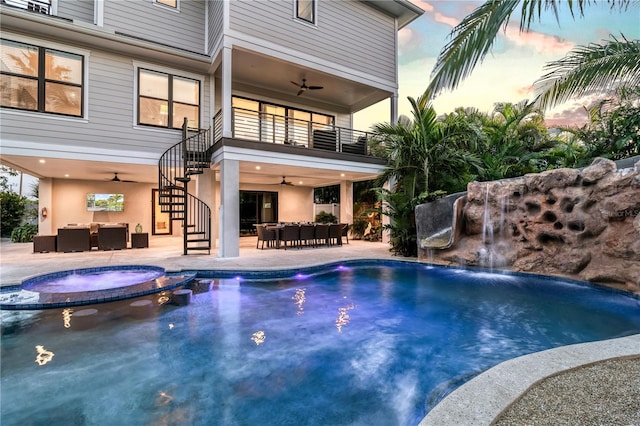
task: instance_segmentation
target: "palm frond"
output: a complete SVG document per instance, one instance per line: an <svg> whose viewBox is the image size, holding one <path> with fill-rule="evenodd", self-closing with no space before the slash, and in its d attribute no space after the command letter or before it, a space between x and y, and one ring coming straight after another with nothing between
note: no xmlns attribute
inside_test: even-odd
<svg viewBox="0 0 640 426"><path fill-rule="evenodd" d="M432 73L432 78L424 96L430 99L445 89L454 90L463 79L470 75L477 64L482 61L493 45L499 30L508 22L518 3L514 1L494 0L489 0L463 19L452 31L449 36L451 40L444 46L439 55Z"/></svg>
<svg viewBox="0 0 640 426"><path fill-rule="evenodd" d="M603 45L593 43L587 46L578 46L562 59L547 64L544 69L551 70L534 83L537 97L536 103L543 109L551 107L568 100L573 97L583 96L592 92L613 92L623 87L636 87L640 85L640 40L627 40L623 35L621 40L614 38Z"/></svg>
<svg viewBox="0 0 640 426"><path fill-rule="evenodd" d="M566 5L574 18L576 10L582 17L586 5L596 4L596 0L488 0L464 18L449 34L450 41L442 48L431 75L431 81L424 94L427 99L432 99L443 90L454 90L465 78L469 76L478 64L482 62L491 49L501 28L506 28L512 14L516 9L519 3L522 3L521 12L520 31L528 31L535 18L541 20L542 11L551 10L559 23L559 7ZM621 11L626 10L632 0L607 0L612 9L617 8Z"/></svg>

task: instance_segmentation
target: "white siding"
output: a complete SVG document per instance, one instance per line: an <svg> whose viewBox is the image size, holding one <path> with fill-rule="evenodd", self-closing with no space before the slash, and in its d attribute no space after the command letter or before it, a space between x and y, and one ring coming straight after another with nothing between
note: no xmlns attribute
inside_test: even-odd
<svg viewBox="0 0 640 426"><path fill-rule="evenodd" d="M94 149L104 149L121 151L124 157L127 151L149 153L148 158L158 158L167 148L180 141L182 133L178 130L160 129L134 125L135 115L135 100L134 85L135 79L134 58L123 57L104 52L92 51L89 59L88 82L85 88L88 92L87 119L71 118L63 118L49 114L25 113L27 112L14 113L5 109L0 110L0 118L2 122L2 136L3 140L67 146L72 148L69 152L90 152ZM202 126L207 127L209 110L205 106L208 101L207 78L201 81L201 114ZM187 71L182 71L183 75L193 75ZM181 70L173 70L176 74L180 75ZM157 69L165 70L164 66Z"/></svg>
<svg viewBox="0 0 640 426"><path fill-rule="evenodd" d="M104 4L104 26L117 32L155 42L199 53L204 53L205 39L205 1L193 0L183 0L179 2L179 11L158 5L151 0L106 0Z"/></svg>
<svg viewBox="0 0 640 426"><path fill-rule="evenodd" d="M57 16L78 21L94 24L94 0L59 0L57 8Z"/></svg>
<svg viewBox="0 0 640 426"><path fill-rule="evenodd" d="M208 4L208 42L209 56L214 54L213 50L223 34L223 24L224 20L223 16L224 10L224 6L222 1L210 1Z"/></svg>
<svg viewBox="0 0 640 426"><path fill-rule="evenodd" d="M304 23L293 18L293 1L273 0L265 1L235 0L230 2L230 29L286 48L312 55L339 66L344 66L383 78L389 81L396 81L395 26L394 19L360 2L323 0L318 1L317 26Z"/></svg>

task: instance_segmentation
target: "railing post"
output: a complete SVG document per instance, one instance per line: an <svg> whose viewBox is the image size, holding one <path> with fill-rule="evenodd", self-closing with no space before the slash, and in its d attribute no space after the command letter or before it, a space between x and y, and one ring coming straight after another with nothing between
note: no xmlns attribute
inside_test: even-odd
<svg viewBox="0 0 640 426"><path fill-rule="evenodd" d="M187 155L188 155L186 142L188 134L187 127L188 129L188 118L184 117L182 129L182 135L183 139L182 143L183 165L183 177L185 178L183 183L184 187L183 224L183 254L186 255L188 254L187 250L188 232L188 188L187 169Z"/></svg>

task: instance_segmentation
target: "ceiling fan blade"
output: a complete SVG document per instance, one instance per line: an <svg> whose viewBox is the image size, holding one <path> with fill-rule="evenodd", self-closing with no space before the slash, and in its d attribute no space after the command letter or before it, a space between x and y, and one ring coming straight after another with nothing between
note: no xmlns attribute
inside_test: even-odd
<svg viewBox="0 0 640 426"><path fill-rule="evenodd" d="M280 185L284 185L293 186L295 185L291 182L286 181L286 177L284 175L283 178L281 182L280 181Z"/></svg>
<svg viewBox="0 0 640 426"><path fill-rule="evenodd" d="M297 94L297 96L299 96L306 91L304 90L306 89L300 89Z"/></svg>
<svg viewBox="0 0 640 426"><path fill-rule="evenodd" d="M311 90L317 90L322 89L325 87L321 86L309 86L308 89Z"/></svg>
<svg viewBox="0 0 640 426"><path fill-rule="evenodd" d="M293 81L290 81L290 83L298 87L301 87L301 84Z"/></svg>

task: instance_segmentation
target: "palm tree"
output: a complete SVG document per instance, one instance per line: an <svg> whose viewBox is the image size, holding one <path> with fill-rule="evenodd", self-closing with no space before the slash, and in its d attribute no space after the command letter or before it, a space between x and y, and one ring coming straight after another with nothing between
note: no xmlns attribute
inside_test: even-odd
<svg viewBox="0 0 640 426"><path fill-rule="evenodd" d="M396 124L384 123L374 126L374 133L388 163L386 168L377 181L380 187L386 182L393 182L391 190L378 188L378 195L386 205L382 213L392 218L392 223L384 228L390 231L392 251L407 256L415 256L417 252L416 230L414 210L418 204L443 194L443 186L457 180L450 177L460 176L471 167L479 168L480 160L468 150L473 148L482 134L480 128L465 120L450 117L439 120L433 107L429 104L424 96L417 100L408 98L412 108L413 120L403 116Z"/></svg>
<svg viewBox="0 0 640 426"><path fill-rule="evenodd" d="M488 0L462 20L450 33L450 40L441 51L438 58L432 74L432 79L424 94L430 99L434 97L444 89L454 90L462 80L471 74L477 64L490 52L497 35L501 28L505 29L513 12L521 5L521 12L520 31L528 31L536 16L540 19L542 11L551 10L559 22L559 7L564 6L568 7L573 17L577 11L582 16L586 5L595 4L597 1L585 0L570 1L556 0ZM621 11L626 9L631 0L608 0L612 7L618 7Z"/></svg>
<svg viewBox="0 0 640 426"><path fill-rule="evenodd" d="M622 34L622 42L614 37L605 44L597 44L593 43L587 46L578 46L562 59L548 63L545 67L549 72L536 81L535 85L538 105L543 109L568 100L574 96L580 96L590 92L612 92L621 88L631 88L640 86L640 40L629 41Z"/></svg>
<svg viewBox="0 0 640 426"><path fill-rule="evenodd" d="M526 173L544 170L546 166L541 159L541 153L554 145L549 138L543 115L533 102L522 101L517 104L507 103L499 103L495 105L493 114L484 118L483 128L487 136L479 151L484 164L481 180L495 180L511 177L520 176Z"/></svg>

